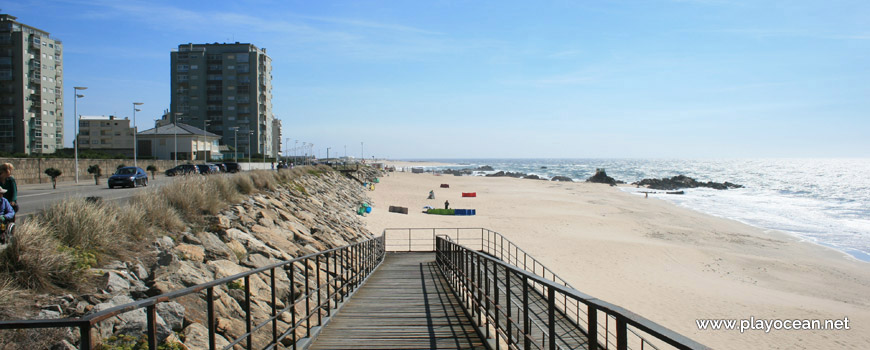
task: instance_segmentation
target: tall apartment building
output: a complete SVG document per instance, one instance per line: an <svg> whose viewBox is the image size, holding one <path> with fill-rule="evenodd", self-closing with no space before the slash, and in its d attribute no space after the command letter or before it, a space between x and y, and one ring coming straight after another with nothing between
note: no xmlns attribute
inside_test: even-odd
<svg viewBox="0 0 870 350"><path fill-rule="evenodd" d="M271 82L271 59L265 51L251 44L237 42L232 44L183 44L171 52L171 118L181 117L179 121L221 136L221 143L233 147L238 144L238 151L248 154L265 154L270 157L277 156L277 150L274 146ZM235 133L233 127L239 127Z"/></svg>
<svg viewBox="0 0 870 350"><path fill-rule="evenodd" d="M63 84L62 45L61 41L51 37L48 32L17 22L16 17L6 14L0 14L0 151L14 153L51 153L63 148Z"/></svg>

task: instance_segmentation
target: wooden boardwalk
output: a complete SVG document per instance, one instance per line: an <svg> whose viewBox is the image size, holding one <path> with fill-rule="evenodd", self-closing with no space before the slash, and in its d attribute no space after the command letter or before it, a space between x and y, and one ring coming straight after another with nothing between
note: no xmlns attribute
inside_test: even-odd
<svg viewBox="0 0 870 350"><path fill-rule="evenodd" d="M323 329L319 336L315 339L310 349L486 349L484 342L475 330L475 326L467 317L434 262L434 252L422 253L389 253L380 267Z"/></svg>

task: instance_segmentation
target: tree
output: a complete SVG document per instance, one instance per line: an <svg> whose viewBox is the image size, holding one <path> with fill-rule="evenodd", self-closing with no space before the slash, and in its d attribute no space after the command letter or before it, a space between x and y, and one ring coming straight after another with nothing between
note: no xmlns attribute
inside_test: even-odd
<svg viewBox="0 0 870 350"><path fill-rule="evenodd" d="M151 179L153 180L155 177L155 172L159 171L158 170L158 168L154 165L148 165L146 168L146 170L151 172L152 176Z"/></svg>
<svg viewBox="0 0 870 350"><path fill-rule="evenodd" d="M44 171L45 174L51 178L53 189L56 189L56 178L60 176L62 173L61 171L55 168L49 168Z"/></svg>
<svg viewBox="0 0 870 350"><path fill-rule="evenodd" d="M99 185L98 180L101 175L101 168L96 164L95 164L88 167L87 172L93 175L95 180L95 185Z"/></svg>

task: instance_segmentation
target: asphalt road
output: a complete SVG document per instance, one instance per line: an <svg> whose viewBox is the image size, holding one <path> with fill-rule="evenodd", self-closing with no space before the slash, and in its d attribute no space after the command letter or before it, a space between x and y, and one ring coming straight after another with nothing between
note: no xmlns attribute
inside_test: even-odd
<svg viewBox="0 0 870 350"><path fill-rule="evenodd" d="M149 179L147 187L129 188L119 188L109 189L107 185L107 177L100 178L100 185L95 185L93 178L89 177L81 178L79 183L71 182L61 182L57 184L57 188L53 189L51 183L18 185L18 196L19 212L16 217L27 216L46 208L56 201L72 197L100 197L104 200L123 201L129 200L134 194L147 188L167 183L175 178L159 175L154 179Z"/></svg>

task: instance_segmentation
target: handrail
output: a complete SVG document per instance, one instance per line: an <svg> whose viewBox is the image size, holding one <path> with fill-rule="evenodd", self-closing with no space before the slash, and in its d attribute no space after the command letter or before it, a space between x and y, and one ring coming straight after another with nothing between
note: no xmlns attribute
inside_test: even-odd
<svg viewBox="0 0 870 350"><path fill-rule="evenodd" d="M280 262L172 292L114 307L76 319L28 320L0 321L0 329L59 328L74 327L80 330L80 350L91 350L94 346L90 331L101 321L130 311L146 308L149 349L156 349L157 343L156 328L157 324L156 305L205 290L207 305L207 325L209 336L209 349L215 349L216 317L214 309L214 289L240 279L244 279L245 313L246 333L232 340L224 349L229 349L245 340L248 349L252 346L253 332L272 322L272 337L266 349L276 348L279 342L292 334L293 348L297 349L297 328L304 326L306 330L306 337L310 337L312 328L323 325L323 312L326 316L358 288L384 259L386 238L382 235L368 240ZM271 292L271 316L256 326L252 325L250 277L269 270L269 288ZM276 309L277 302L275 275L276 269L288 270L290 297L291 303L281 310ZM295 290L297 262L305 266L298 269L304 271L305 292L295 296ZM292 316L290 327L279 335L277 331L277 320L289 310ZM304 302L306 314L297 316L297 305ZM311 278L316 278L315 286L308 285ZM326 282L321 284L321 273L326 275ZM312 318L316 317L317 324L312 327ZM311 305L312 299L316 300L316 305ZM310 266L312 262L316 268Z"/></svg>
<svg viewBox="0 0 870 350"><path fill-rule="evenodd" d="M616 349L628 349L628 336L629 326L650 335L659 341L679 349L709 349L703 345L616 305L598 299L507 263L495 256L460 245L445 236L438 236L436 240L436 262L447 278L452 288L469 312L478 319L479 326L484 327L488 335L490 328L495 328L497 349L503 341L509 347L531 349L532 341L528 295L529 287L539 286L544 293L548 306L548 332L545 336L548 344L534 344L539 348L556 349L555 315L557 295L584 304L588 310L585 330L577 325L585 336L588 349L608 348L608 343L599 345L597 312L604 312L605 316L616 320ZM505 286L504 291L510 291L513 278L522 279L523 301L519 302L523 311L521 325L519 315L511 316L510 292L499 298L500 284ZM522 340L514 337L513 327L518 331L522 329ZM507 308L500 304L500 299L507 299ZM642 346L650 343L640 336ZM504 273L504 278L496 277ZM504 327L500 321L500 316L504 322ZM610 331L605 327L605 334ZM490 282L494 284L491 289Z"/></svg>

